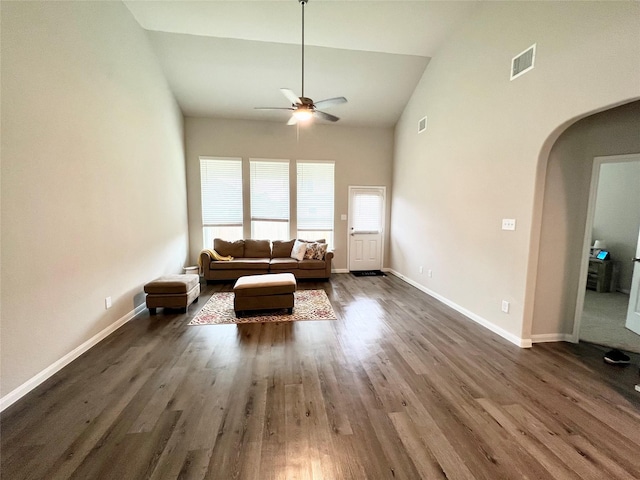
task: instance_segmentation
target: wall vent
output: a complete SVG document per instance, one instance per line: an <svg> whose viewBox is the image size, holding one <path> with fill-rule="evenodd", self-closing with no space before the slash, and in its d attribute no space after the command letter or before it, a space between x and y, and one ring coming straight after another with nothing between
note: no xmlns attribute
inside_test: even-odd
<svg viewBox="0 0 640 480"><path fill-rule="evenodd" d="M536 47L536 43L513 58L511 64L511 74L510 81L522 75L530 70L534 68L535 55Z"/></svg>
<svg viewBox="0 0 640 480"><path fill-rule="evenodd" d="M418 123L418 133L421 133L425 131L427 126L427 117L425 116L426 117L421 118Z"/></svg>

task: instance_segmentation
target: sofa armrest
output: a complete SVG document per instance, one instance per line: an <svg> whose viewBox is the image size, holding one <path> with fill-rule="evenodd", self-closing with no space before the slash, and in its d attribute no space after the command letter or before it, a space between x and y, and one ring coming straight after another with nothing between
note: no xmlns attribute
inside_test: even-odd
<svg viewBox="0 0 640 480"><path fill-rule="evenodd" d="M325 255L325 260L326 264L325 269L325 276L326 278L330 278L331 274L331 266L332 260L334 256L334 252L332 251L327 251Z"/></svg>
<svg viewBox="0 0 640 480"><path fill-rule="evenodd" d="M199 261L200 273L204 276L205 280L210 278L210 264L213 259L206 249L200 252Z"/></svg>

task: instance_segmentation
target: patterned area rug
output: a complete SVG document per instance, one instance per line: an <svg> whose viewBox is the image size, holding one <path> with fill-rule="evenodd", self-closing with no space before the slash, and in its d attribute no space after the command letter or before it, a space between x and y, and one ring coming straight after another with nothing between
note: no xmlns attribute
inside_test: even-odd
<svg viewBox="0 0 640 480"><path fill-rule="evenodd" d="M254 323L323 320L335 320L336 316L326 294L323 290L301 290L294 293L295 299L293 314L289 314L286 309L257 312L252 316L244 316L240 318L236 318L233 308L233 302L234 296L233 292L216 292L196 315L188 325L204 325L227 324Z"/></svg>

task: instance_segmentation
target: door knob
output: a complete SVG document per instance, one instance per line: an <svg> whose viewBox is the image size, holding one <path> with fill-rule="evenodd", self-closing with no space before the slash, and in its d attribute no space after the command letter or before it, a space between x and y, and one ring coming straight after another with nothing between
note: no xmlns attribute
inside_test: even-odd
<svg viewBox="0 0 640 480"><path fill-rule="evenodd" d="M633 257L632 262L640 262L640 257L636 257L638 258L634 258Z"/></svg>

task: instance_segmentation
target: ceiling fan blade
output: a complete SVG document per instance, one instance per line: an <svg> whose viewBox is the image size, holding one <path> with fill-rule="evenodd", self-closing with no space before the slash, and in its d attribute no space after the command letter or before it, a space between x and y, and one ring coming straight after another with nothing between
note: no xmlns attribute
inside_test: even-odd
<svg viewBox="0 0 640 480"><path fill-rule="evenodd" d="M318 108L325 108L331 106L340 104L347 103L347 99L344 97L337 97L333 98L327 99L316 102L315 103L315 107Z"/></svg>
<svg viewBox="0 0 640 480"><path fill-rule="evenodd" d="M299 104L303 103L302 102L299 97L297 97L294 93L294 92L289 89L283 88L280 89L283 94L293 105Z"/></svg>
<svg viewBox="0 0 640 480"><path fill-rule="evenodd" d="M288 122L287 121L287 125L295 125L297 124L297 120L295 116L292 115Z"/></svg>
<svg viewBox="0 0 640 480"><path fill-rule="evenodd" d="M292 107L254 107L254 109L261 110L287 110L291 111L296 110Z"/></svg>
<svg viewBox="0 0 640 480"><path fill-rule="evenodd" d="M333 122L337 122L339 119L339 117L320 111L317 110L313 112L314 117Z"/></svg>

